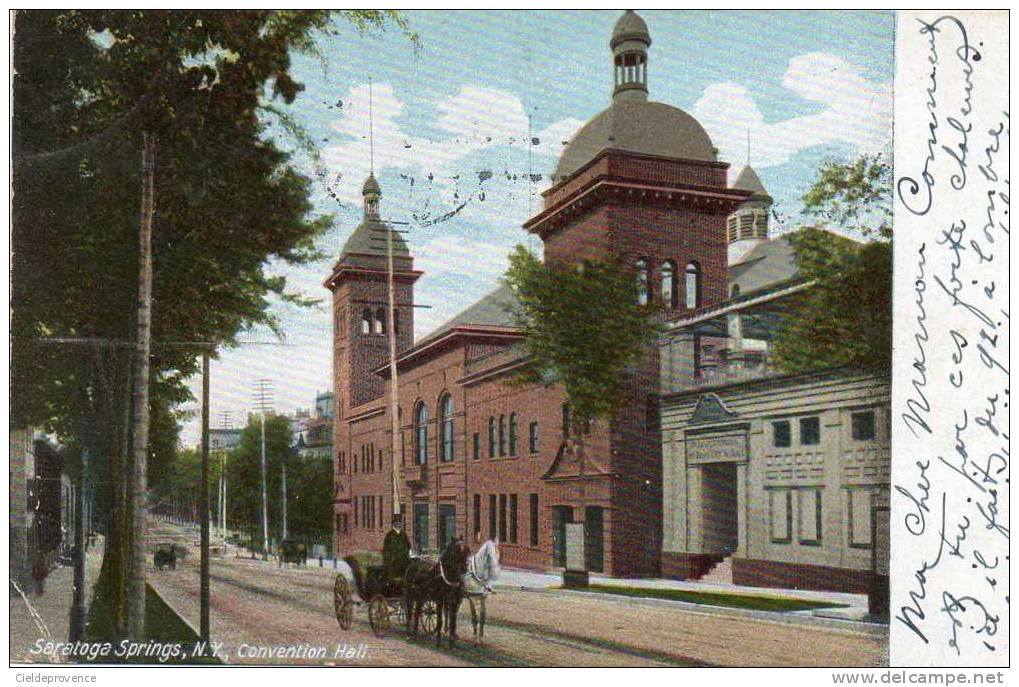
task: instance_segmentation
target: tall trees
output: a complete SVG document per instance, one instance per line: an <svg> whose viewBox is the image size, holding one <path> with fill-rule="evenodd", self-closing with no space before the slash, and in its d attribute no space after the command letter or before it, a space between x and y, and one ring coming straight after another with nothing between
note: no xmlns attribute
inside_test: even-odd
<svg viewBox="0 0 1019 687"><path fill-rule="evenodd" d="M121 576L128 537L126 475L130 474L131 372L145 373L130 359L136 330L141 172L139 158L145 132L159 140L159 163L152 178L156 211L152 219L152 306L149 407L167 409L189 398L185 380L196 372L201 347L166 342L234 342L238 333L256 323L274 327L270 296L292 297L284 279L265 270L269 258L297 264L316 258L315 241L330 219L315 214L309 200L310 180L295 171L284 152L265 136L263 116L273 100L291 103L302 89L290 71L290 51L313 49L316 32L329 30L330 13L322 11L44 11L17 12L13 44L12 361L12 426L41 425L73 442L89 426L93 460L110 490L100 498L112 513L106 561L114 576L114 626L120 635L125 631ZM343 15L365 29L402 21L397 15L374 11L346 11Z"/></svg>

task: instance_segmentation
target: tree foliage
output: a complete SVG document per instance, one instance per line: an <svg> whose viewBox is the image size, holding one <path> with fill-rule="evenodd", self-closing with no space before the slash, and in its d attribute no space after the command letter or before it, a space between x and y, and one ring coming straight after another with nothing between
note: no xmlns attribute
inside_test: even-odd
<svg viewBox="0 0 1019 687"><path fill-rule="evenodd" d="M827 231L826 225L805 228L788 236L802 277L815 282L784 320L775 340L773 351L776 364L790 372L846 367L887 372L891 364L892 310L891 171L879 156L863 156L849 163L828 162L823 165L816 180L803 198L806 214L820 218L842 231L868 237L862 244Z"/></svg>
<svg viewBox="0 0 1019 687"><path fill-rule="evenodd" d="M313 543L326 543L332 538L333 472L331 457L301 458L293 451L290 418L278 415L268 415L265 424L268 509L270 538L278 540L282 522L282 465L286 461L288 530L291 538ZM261 542L261 420L259 416L250 416L238 446L228 456L228 515L231 526L253 535L254 541Z"/></svg>
<svg viewBox="0 0 1019 687"><path fill-rule="evenodd" d="M304 88L291 73L292 51L314 51L315 36L331 30L332 13L326 11L212 10L34 10L14 14L12 116L11 426L43 426L67 443L91 448L97 494L97 517L110 513L107 559L116 576L127 537L126 516L118 516L117 505L126 502L125 475L129 474L131 361L138 279L138 232L141 192L141 142L144 133L157 139L153 239L153 303L150 408L157 425L149 443L157 462L177 444L173 408L191 397L185 381L197 371L202 346L180 342L236 343L238 334L255 325L278 327L269 305L274 297L301 303L283 278L268 271L269 261L300 265L318 257L314 244L331 219L315 213L310 202L310 184L268 134L264 117L268 107L286 108ZM365 31L395 23L412 37L399 15L375 10L346 10L339 15ZM122 579L114 579L113 627L123 629ZM98 341L90 345L43 342L56 337Z"/></svg>
<svg viewBox="0 0 1019 687"><path fill-rule="evenodd" d="M563 384L575 421L582 425L600 417L610 417L623 397L626 386L626 374L637 362L657 333L654 308L639 306L636 275L619 263L588 261L575 265L554 262L544 263L519 244L511 255L505 280L519 302L514 312L517 325L524 333L524 346L528 354L526 366L520 377L524 383Z"/></svg>
<svg viewBox="0 0 1019 687"><path fill-rule="evenodd" d="M855 232L866 238L890 239L892 231L892 170L881 154L860 156L851 162L828 160L821 166L816 180L802 198L805 214L819 219L822 223L831 224L847 231Z"/></svg>

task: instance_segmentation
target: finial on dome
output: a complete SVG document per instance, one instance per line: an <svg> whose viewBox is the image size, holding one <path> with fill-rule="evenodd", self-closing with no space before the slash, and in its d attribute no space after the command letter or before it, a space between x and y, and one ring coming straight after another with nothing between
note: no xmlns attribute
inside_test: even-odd
<svg viewBox="0 0 1019 687"><path fill-rule="evenodd" d="M363 186L362 191L364 202L364 214L365 218L379 219L379 202L381 194L381 188L373 173L370 173Z"/></svg>
<svg viewBox="0 0 1019 687"><path fill-rule="evenodd" d="M647 100L647 51L651 44L651 38L646 24L643 19L632 10L628 10L616 21L609 47L613 50L615 82L613 97L641 100Z"/></svg>

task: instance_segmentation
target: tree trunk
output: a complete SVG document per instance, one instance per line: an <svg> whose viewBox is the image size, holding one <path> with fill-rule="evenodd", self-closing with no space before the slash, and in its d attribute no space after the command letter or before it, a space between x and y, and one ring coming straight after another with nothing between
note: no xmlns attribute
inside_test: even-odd
<svg viewBox="0 0 1019 687"><path fill-rule="evenodd" d="M151 331L152 254L151 245L154 208L154 184L156 141L154 137L146 133L144 137L143 160L143 177L139 242L139 278L136 363L134 372L133 397L133 460L131 486L131 543L127 591L128 595L128 638L137 641L145 641L145 604L146 596L145 561L147 493L147 463L149 420L149 366Z"/></svg>

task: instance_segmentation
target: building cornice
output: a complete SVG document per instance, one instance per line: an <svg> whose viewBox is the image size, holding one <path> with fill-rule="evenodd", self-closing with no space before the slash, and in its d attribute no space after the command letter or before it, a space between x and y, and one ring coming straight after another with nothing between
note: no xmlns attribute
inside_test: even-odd
<svg viewBox="0 0 1019 687"><path fill-rule="evenodd" d="M450 329L434 338L426 339L396 356L398 368L412 364L416 364L453 345L460 339L478 339L499 342L508 342L518 340L523 336L520 330L514 327L487 325L460 325ZM385 364L373 369L372 373L388 378L389 370L389 360Z"/></svg>

